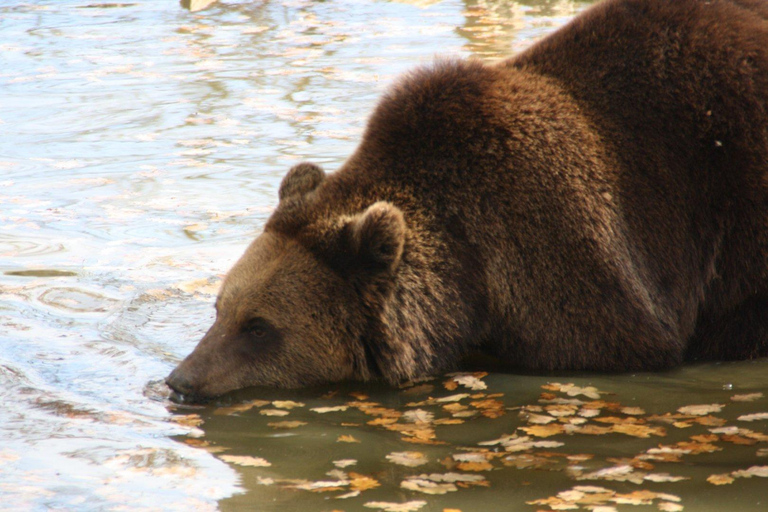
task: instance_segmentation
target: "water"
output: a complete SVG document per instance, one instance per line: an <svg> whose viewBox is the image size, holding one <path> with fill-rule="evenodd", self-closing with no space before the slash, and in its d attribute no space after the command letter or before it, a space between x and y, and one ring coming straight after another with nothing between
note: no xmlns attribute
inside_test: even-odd
<svg viewBox="0 0 768 512"><path fill-rule="evenodd" d="M501 59L561 25L588 4L568 1L445 1L383 2L346 0L229 1L192 13L176 3L143 0L104 4L79 0L38 1L0 5L0 299L0 508L10 510L491 510L548 510L566 507L659 510L763 510L768 500L766 418L752 415L768 411L767 361L691 366L667 374L526 376L504 374L437 380L402 389L350 385L298 391L247 390L203 407L179 407L170 402L161 380L194 345L213 319L212 302L220 279L264 223L276 203L278 181L291 165L307 158L333 171L354 148L375 101L396 74L441 54ZM709 405L684 415L676 410L689 405Z"/></svg>

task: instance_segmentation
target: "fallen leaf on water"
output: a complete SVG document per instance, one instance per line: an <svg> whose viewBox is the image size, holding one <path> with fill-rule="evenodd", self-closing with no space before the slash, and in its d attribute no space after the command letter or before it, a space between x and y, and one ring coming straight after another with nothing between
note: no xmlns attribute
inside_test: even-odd
<svg viewBox="0 0 768 512"><path fill-rule="evenodd" d="M740 421L751 421L768 420L768 412L757 413L744 415L738 417L737 419Z"/></svg>
<svg viewBox="0 0 768 512"><path fill-rule="evenodd" d="M381 486L379 482L373 478L360 474L353 472L349 473L350 482L349 484L351 489L354 491L364 491Z"/></svg>
<svg viewBox="0 0 768 512"><path fill-rule="evenodd" d="M350 392L349 395L361 401L368 400L369 396L363 393L359 392Z"/></svg>
<svg viewBox="0 0 768 512"><path fill-rule="evenodd" d="M359 443L360 441L351 435L341 435L337 438L337 442L355 443Z"/></svg>
<svg viewBox="0 0 768 512"><path fill-rule="evenodd" d="M453 492L458 490L457 486L452 483L440 483L431 481L426 479L416 478L410 478L401 482L401 487L408 490L420 492L425 494L436 495L441 495L449 492Z"/></svg>
<svg viewBox="0 0 768 512"><path fill-rule="evenodd" d="M716 485L723 485L730 484L735 481L730 475L726 473L727 474L715 474L711 475L707 478L707 482Z"/></svg>
<svg viewBox="0 0 768 512"><path fill-rule="evenodd" d="M580 434L591 435L604 435L612 432L612 426L605 427L592 424L588 424L578 428L575 432Z"/></svg>
<svg viewBox="0 0 768 512"><path fill-rule="evenodd" d="M726 404L704 404L702 405L691 405L682 407L676 410L681 413L696 416L705 416L711 413L720 412L725 405Z"/></svg>
<svg viewBox="0 0 768 512"><path fill-rule="evenodd" d="M270 416L285 416L289 414L289 412L284 410L272 409L266 409L258 411L261 415Z"/></svg>
<svg viewBox="0 0 768 512"><path fill-rule="evenodd" d="M370 508L377 508L382 510L385 512L415 512L423 507L428 503L425 501L415 500L403 503L379 502L368 502L364 504L365 507Z"/></svg>
<svg viewBox="0 0 768 512"><path fill-rule="evenodd" d="M732 471L731 476L742 478L750 478L754 476L759 477L763 477L768 478L768 466L753 466L745 470Z"/></svg>
<svg viewBox="0 0 768 512"><path fill-rule="evenodd" d="M442 418L437 420L436 420L432 423L435 425L454 425L461 424L465 422L465 420L457 418Z"/></svg>
<svg viewBox="0 0 768 512"><path fill-rule="evenodd" d="M648 474L644 476L644 480L660 483L663 482L676 482L689 479L688 477L677 476L673 476L666 473L660 473L656 474Z"/></svg>
<svg viewBox="0 0 768 512"><path fill-rule="evenodd" d="M565 393L569 396L573 396L582 395L597 400L600 398L599 392L594 386L580 387L572 383L563 384L559 383L550 383L541 387L544 389L552 391L557 391Z"/></svg>
<svg viewBox="0 0 768 512"><path fill-rule="evenodd" d="M415 423L430 423L434 418L434 414L430 412L420 409L407 411L402 414L402 419L408 422Z"/></svg>
<svg viewBox="0 0 768 512"><path fill-rule="evenodd" d="M333 461L333 464L338 468L343 468L357 464L357 460L353 459L343 459L339 460Z"/></svg>
<svg viewBox="0 0 768 512"><path fill-rule="evenodd" d="M737 435L723 435L719 438L725 442L729 442L738 445L748 445L746 446L757 444L758 440L751 439Z"/></svg>
<svg viewBox="0 0 768 512"><path fill-rule="evenodd" d="M214 454L223 452L228 450L228 448L221 446L216 446L205 440L190 438L184 439L184 443L193 447L202 449L210 453ZM0 461L2 461L2 454L0 454Z"/></svg>
<svg viewBox="0 0 768 512"><path fill-rule="evenodd" d="M242 466L253 467L268 467L272 464L262 458L258 457L245 456L227 455L222 455L218 457L223 461Z"/></svg>
<svg viewBox="0 0 768 512"><path fill-rule="evenodd" d="M588 510L596 512L616 511L614 504L631 505L652 505L655 500L659 500L657 505L659 510L673 512L683 510L683 506L676 504L681 500L677 496L665 493L657 493L647 490L635 491L631 493L621 494L607 488L596 486L576 486L569 490L560 492L556 496L525 502L531 505L542 505L547 506L552 510Z"/></svg>
<svg viewBox="0 0 768 512"><path fill-rule="evenodd" d="M214 412L214 415L227 415L239 412L244 412L249 410L255 407L262 407L269 404L271 402L264 400L252 400L252 401L241 404L230 406L217 408Z"/></svg>
<svg viewBox="0 0 768 512"><path fill-rule="evenodd" d="M306 422L300 421L281 421L279 422L272 422L268 423L268 427L283 429L293 429L307 424Z"/></svg>
<svg viewBox="0 0 768 512"><path fill-rule="evenodd" d="M685 509L683 506L679 504L670 502L660 502L657 507L661 512L679 512Z"/></svg>
<svg viewBox="0 0 768 512"><path fill-rule="evenodd" d="M547 413L555 417L564 417L573 415L577 412L578 408L576 405L549 405L544 408Z"/></svg>
<svg viewBox="0 0 768 512"><path fill-rule="evenodd" d="M368 425L375 426L383 426L392 424L397 423L398 419L396 418L391 418L381 417L367 422Z"/></svg>
<svg viewBox="0 0 768 512"><path fill-rule="evenodd" d="M481 462L460 462L457 466L458 469L464 471L487 471L493 469L493 465L486 461Z"/></svg>
<svg viewBox="0 0 768 512"><path fill-rule="evenodd" d="M753 401L759 399L763 397L763 393L759 392L754 393L735 395L730 398L732 401L739 402L748 402Z"/></svg>
<svg viewBox="0 0 768 512"><path fill-rule="evenodd" d="M303 483L295 486L296 489L299 489L317 493L338 491L343 489L349 485L349 481L345 480L337 480L333 481L318 481Z"/></svg>
<svg viewBox="0 0 768 512"><path fill-rule="evenodd" d="M401 487L410 490L421 492L427 494L444 494L458 490L457 484L463 487L470 485L483 485L487 483L484 477L480 475L474 475L455 473L433 473L409 477L401 483Z"/></svg>
<svg viewBox="0 0 768 512"><path fill-rule="evenodd" d="M285 401L273 401L272 403L276 408L281 409L290 409L298 407L303 407L306 405L302 403L289 400Z"/></svg>
<svg viewBox="0 0 768 512"><path fill-rule="evenodd" d="M486 398L487 399L478 400L470 402L470 405L478 409L483 416L493 419L497 418L505 414L505 407L504 403L496 399Z"/></svg>
<svg viewBox="0 0 768 512"><path fill-rule="evenodd" d="M654 427L636 424L613 424L610 429L612 433L620 433L634 437L647 438L652 435L659 436L666 436L666 430L662 427Z"/></svg>
<svg viewBox="0 0 768 512"><path fill-rule="evenodd" d="M551 424L549 425L537 425L526 427L520 427L520 430L522 430L528 434L537 437L544 437L544 438L564 433L565 429L562 424Z"/></svg>
<svg viewBox="0 0 768 512"><path fill-rule="evenodd" d="M320 407L309 409L314 412L324 414L322 413L337 412L341 412L346 411L349 407L346 405L339 405L341 406Z"/></svg>
<svg viewBox="0 0 768 512"><path fill-rule="evenodd" d="M644 415L645 411L641 408L637 407L624 407L619 410L624 414L629 415Z"/></svg>
<svg viewBox="0 0 768 512"><path fill-rule="evenodd" d="M461 394L456 394L434 399L434 401L438 403L451 402L457 402L461 400L470 396L469 394L465 393L459 393Z"/></svg>
<svg viewBox="0 0 768 512"><path fill-rule="evenodd" d="M425 454L420 452L408 451L403 452L393 452L387 455L386 459L393 463L409 467L416 467L428 463L429 461Z"/></svg>
<svg viewBox="0 0 768 512"><path fill-rule="evenodd" d="M452 472L446 473L435 473L418 475L418 478L423 478L437 482L453 482L478 483L485 481L485 477L478 475L463 474Z"/></svg>
<svg viewBox="0 0 768 512"><path fill-rule="evenodd" d="M195 414L190 414L188 415L175 415L170 418L173 422L184 426L195 427L199 426L203 423L203 419L199 415Z"/></svg>
<svg viewBox="0 0 768 512"><path fill-rule="evenodd" d="M489 375L485 372L477 372L469 374L471 373L450 374L451 380L447 381L448 382L453 382L472 390L483 390L487 389L487 385L479 379ZM455 385L453 388L449 388L446 382L445 387L448 389L455 389Z"/></svg>

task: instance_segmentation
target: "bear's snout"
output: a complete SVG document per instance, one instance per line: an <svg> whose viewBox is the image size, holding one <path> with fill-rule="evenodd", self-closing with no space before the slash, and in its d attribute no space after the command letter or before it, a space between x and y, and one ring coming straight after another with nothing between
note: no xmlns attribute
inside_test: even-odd
<svg viewBox="0 0 768 512"><path fill-rule="evenodd" d="M177 394L186 397L190 397L195 395L195 387L190 377L181 367L178 367L173 370L165 380L166 384Z"/></svg>

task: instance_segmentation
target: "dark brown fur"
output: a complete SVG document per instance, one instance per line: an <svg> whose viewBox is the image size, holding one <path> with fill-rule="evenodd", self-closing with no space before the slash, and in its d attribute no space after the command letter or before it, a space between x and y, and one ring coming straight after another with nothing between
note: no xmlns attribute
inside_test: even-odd
<svg viewBox="0 0 768 512"><path fill-rule="evenodd" d="M207 397L248 385L297 386L327 381L380 378L393 383L455 368L461 357L475 350L494 355L522 368L627 371L669 368L688 359L742 359L768 355L768 3L761 0L607 0L518 56L493 67L476 61L443 60L405 76L386 94L371 117L362 143L338 172L328 176L310 163L295 167L282 182L279 205L263 231L226 278L218 301L218 319L195 351L169 376L168 383L181 393ZM256 331L249 322L266 323Z"/></svg>

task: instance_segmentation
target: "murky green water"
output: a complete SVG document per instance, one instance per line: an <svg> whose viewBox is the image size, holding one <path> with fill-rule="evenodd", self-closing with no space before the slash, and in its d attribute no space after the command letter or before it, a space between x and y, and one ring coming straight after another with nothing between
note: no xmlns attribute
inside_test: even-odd
<svg viewBox="0 0 768 512"><path fill-rule="evenodd" d="M201 408L174 407L160 381L191 348L213 319L212 303L219 280L263 224L275 204L278 182L291 164L308 158L333 171L353 149L376 99L395 75L438 54L503 58L560 25L588 4L568 1L429 1L397 2L348 0L228 1L192 14L173 1L143 0L109 4L79 0L37 1L0 4L0 392L0 510L445 510L612 510L765 510L768 499L768 399L768 361L693 366L662 375L596 376L592 375L449 377L399 390L366 386L337 386L296 392L248 390Z"/></svg>

